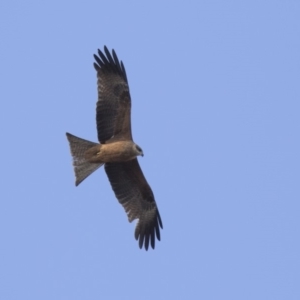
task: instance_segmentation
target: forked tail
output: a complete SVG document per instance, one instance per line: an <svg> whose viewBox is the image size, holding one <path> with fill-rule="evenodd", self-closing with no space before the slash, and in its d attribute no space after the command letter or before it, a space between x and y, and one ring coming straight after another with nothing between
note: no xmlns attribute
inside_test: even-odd
<svg viewBox="0 0 300 300"><path fill-rule="evenodd" d="M102 163L92 163L88 162L85 158L85 152L92 147L97 145L97 144L77 137L69 133L66 133L69 142L72 158L73 156L73 163L75 174L76 179L75 184L77 186L86 178L92 173L104 164Z"/></svg>

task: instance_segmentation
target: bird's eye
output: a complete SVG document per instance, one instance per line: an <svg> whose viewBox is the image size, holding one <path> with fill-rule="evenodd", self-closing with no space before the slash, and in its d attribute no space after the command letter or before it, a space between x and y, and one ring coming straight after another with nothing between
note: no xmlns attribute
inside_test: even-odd
<svg viewBox="0 0 300 300"><path fill-rule="evenodd" d="M136 146L136 149L140 152L142 152L142 149L138 146Z"/></svg>

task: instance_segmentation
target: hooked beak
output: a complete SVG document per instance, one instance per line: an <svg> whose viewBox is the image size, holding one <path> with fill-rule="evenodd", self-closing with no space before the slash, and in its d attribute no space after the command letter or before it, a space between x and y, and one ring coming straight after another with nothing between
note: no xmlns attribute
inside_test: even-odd
<svg viewBox="0 0 300 300"><path fill-rule="evenodd" d="M143 151L141 154L142 158L144 155Z"/></svg>

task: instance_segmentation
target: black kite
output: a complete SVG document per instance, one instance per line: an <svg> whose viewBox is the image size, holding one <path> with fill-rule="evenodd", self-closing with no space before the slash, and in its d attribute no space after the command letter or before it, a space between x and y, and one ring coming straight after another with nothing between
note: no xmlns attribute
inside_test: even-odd
<svg viewBox="0 0 300 300"><path fill-rule="evenodd" d="M105 55L102 51L98 50L99 56L94 55L96 62L94 66L97 72L98 84L98 98L96 110L96 118L99 144L82 139L68 133L66 134L69 141L75 173L77 186L88 176L104 164L105 170L114 192L118 200L123 206L128 216L129 222L138 219L135 231L135 237L139 242L139 247L148 250L149 242L154 250L155 246L155 236L160 241L160 227L163 228L161 218L151 189L145 178L137 160L137 156L143 156L143 152L141 148L133 142L131 130L131 100L126 72L123 63L119 61L114 49L111 54L105 46L104 49Z"/></svg>

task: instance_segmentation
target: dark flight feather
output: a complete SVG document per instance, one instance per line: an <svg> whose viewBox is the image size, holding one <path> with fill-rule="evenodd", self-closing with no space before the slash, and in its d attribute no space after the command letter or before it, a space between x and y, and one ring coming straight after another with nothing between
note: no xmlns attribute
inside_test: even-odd
<svg viewBox="0 0 300 300"><path fill-rule="evenodd" d="M131 99L125 69L122 63L120 63L114 49L113 51L113 57L105 46L104 49L105 54L100 50L98 50L98 56L94 55L96 62L94 65L97 71L98 83L98 99L96 111L96 117L99 142L103 144L110 140L110 142L122 139L132 140L130 119L131 107Z"/></svg>
<svg viewBox="0 0 300 300"><path fill-rule="evenodd" d="M129 222L131 222L135 219L139 219L139 220L136 226L135 237L139 242L139 247L142 248L144 246L147 251L150 242L152 248L155 249L155 236L160 241L160 227L163 228L161 218L151 189L145 178L139 165L137 159L136 159L120 163L105 163L105 170L117 198L124 208L128 216Z"/></svg>

